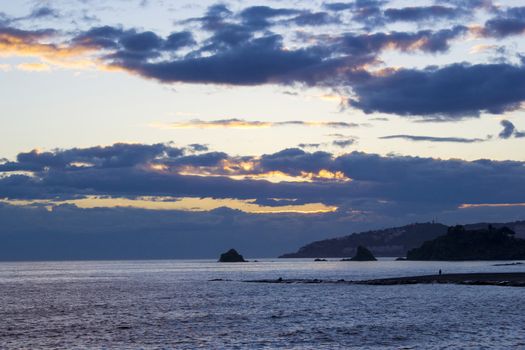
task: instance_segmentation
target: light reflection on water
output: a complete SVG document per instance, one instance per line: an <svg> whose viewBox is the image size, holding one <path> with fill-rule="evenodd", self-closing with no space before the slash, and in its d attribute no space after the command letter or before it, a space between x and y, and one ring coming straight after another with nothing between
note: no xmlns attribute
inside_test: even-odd
<svg viewBox="0 0 525 350"><path fill-rule="evenodd" d="M520 288L484 286L430 285L395 286L252 284L239 282L246 279L278 278L363 279L436 273L441 268L444 273L467 272L524 272L525 265L493 266L496 262L400 262L384 259L377 262L314 262L310 259L263 259L258 262L239 264L220 264L210 260L148 261L0 263L0 348L146 348L188 348L269 348L306 349L367 348L372 349L525 348L525 290ZM233 280L228 282L209 282L216 278Z"/></svg>

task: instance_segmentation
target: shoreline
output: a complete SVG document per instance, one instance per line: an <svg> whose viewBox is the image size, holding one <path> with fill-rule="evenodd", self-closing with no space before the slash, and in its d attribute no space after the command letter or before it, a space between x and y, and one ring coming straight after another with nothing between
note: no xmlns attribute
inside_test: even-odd
<svg viewBox="0 0 525 350"><path fill-rule="evenodd" d="M242 281L249 283L265 283L288 284L342 284L365 285L385 286L394 285L433 284L449 284L472 285L487 285L500 286L525 287L525 272L519 272L515 273L465 273L453 274L431 275L414 276L387 278L364 280L346 280L342 279L338 280L306 279L284 279L280 278L276 279L248 280Z"/></svg>

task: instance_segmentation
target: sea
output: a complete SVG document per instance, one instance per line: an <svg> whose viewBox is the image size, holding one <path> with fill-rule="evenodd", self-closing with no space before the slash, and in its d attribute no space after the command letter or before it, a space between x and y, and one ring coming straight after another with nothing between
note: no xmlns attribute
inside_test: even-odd
<svg viewBox="0 0 525 350"><path fill-rule="evenodd" d="M434 285L373 286L334 284L280 284L246 283L245 280L283 278L305 278L353 280L428 274L474 272L525 272L525 265L493 266L499 262L412 262L383 258L376 262L342 262L332 258L325 262L315 262L311 259L259 259L255 262L241 263L220 263L210 260L13 262L0 263L0 349L525 349L525 288L492 286Z"/></svg>

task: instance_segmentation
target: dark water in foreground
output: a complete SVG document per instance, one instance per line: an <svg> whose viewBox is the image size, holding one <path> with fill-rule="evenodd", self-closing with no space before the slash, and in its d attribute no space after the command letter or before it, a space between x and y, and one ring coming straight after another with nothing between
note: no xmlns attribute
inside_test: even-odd
<svg viewBox="0 0 525 350"><path fill-rule="evenodd" d="M489 262L450 263L381 261L372 263L342 262L315 263L310 260L293 259L241 264L220 264L210 261L167 261L0 263L0 348L53 349L205 349L270 349L274 348L303 349L525 349L525 289L508 287L443 285L418 285L398 286L254 284L238 282L243 279L288 278L361 279L435 273L440 267L445 272L510 272L525 271L525 265L496 267ZM213 278L233 279L233 282L208 282Z"/></svg>

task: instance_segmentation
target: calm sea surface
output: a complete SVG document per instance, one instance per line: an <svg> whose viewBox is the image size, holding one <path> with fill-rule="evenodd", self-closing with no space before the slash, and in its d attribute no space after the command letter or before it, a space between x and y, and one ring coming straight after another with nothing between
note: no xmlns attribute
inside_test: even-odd
<svg viewBox="0 0 525 350"><path fill-rule="evenodd" d="M525 265L495 267L493 262L440 263L430 262L398 262L387 259L376 262L313 262L309 259L273 260L262 259L258 262L239 264L220 264L213 261L147 261L0 263L0 349L271 349L275 348L296 349L525 349L525 288L486 286L428 285L387 286L282 284L254 284L240 282L245 279L282 278L362 279L435 273L441 268L444 273L467 272L525 272ZM214 278L231 279L223 282L208 282Z"/></svg>

